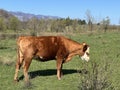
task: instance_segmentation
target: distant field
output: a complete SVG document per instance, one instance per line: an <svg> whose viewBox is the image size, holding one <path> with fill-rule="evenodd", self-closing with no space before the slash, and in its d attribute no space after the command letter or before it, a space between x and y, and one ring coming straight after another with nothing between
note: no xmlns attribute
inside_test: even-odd
<svg viewBox="0 0 120 90"><path fill-rule="evenodd" d="M40 62L33 60L31 65L30 66L29 70L30 80L32 84L30 88L26 88L25 86L22 69L19 73L20 81L17 85L13 81L14 73L15 69L16 53L16 40L14 39L10 39L0 40L0 86L0 90L22 90L26 89L41 90L82 90L83 85L85 85L89 84L88 86L90 87L90 82L97 81L99 81L95 83L102 84L100 83L104 82L105 87L103 87L103 90L120 90L120 32L108 32L110 33L106 33L86 34L77 34L72 36L68 35L66 36L76 41L81 42L87 42L90 46L90 54L91 58L90 62L87 63L81 60L78 56L74 57L71 61L63 65L63 72L64 76L63 76L61 81L57 80L56 73L56 62L54 61L44 62ZM81 70L86 70L87 72L86 74L82 74ZM93 77L96 76L98 77Z"/></svg>

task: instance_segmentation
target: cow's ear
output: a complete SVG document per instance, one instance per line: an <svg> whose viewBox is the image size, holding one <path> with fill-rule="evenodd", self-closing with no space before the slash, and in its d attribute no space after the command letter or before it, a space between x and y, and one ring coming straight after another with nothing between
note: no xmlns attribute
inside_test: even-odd
<svg viewBox="0 0 120 90"><path fill-rule="evenodd" d="M83 52L85 52L87 50L88 46L89 45L84 44L86 45L83 45Z"/></svg>

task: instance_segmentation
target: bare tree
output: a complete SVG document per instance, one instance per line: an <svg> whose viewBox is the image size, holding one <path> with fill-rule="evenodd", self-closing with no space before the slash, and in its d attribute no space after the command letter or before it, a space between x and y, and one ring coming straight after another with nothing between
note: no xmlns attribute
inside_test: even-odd
<svg viewBox="0 0 120 90"><path fill-rule="evenodd" d="M86 17L89 28L89 29L92 33L93 25L93 21L94 19L92 15L91 14L90 10L87 10L86 13Z"/></svg>
<svg viewBox="0 0 120 90"><path fill-rule="evenodd" d="M118 31L120 31L120 19L119 17L119 22Z"/></svg>
<svg viewBox="0 0 120 90"><path fill-rule="evenodd" d="M104 19L103 19L101 23L103 24L104 32L106 32L110 23L110 18L108 16Z"/></svg>
<svg viewBox="0 0 120 90"><path fill-rule="evenodd" d="M19 19L15 17L11 17L9 23L9 27L10 29L15 31L16 33L18 29L19 30L20 25L19 27L20 23Z"/></svg>
<svg viewBox="0 0 120 90"><path fill-rule="evenodd" d="M35 17L31 18L28 22L28 25L29 29L33 32L31 34L34 36L38 35L37 34L39 24L39 20Z"/></svg>

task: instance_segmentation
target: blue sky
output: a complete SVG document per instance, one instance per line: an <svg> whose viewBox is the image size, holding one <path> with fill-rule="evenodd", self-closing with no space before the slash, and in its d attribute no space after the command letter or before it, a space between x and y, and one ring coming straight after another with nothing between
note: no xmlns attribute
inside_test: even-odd
<svg viewBox="0 0 120 90"><path fill-rule="evenodd" d="M120 0L1 0L0 3L0 9L4 9L10 11L19 11L27 13L37 14L46 15L57 16L65 18L69 16L69 17L73 19L75 18L86 19L86 14L85 14L88 9L90 11L92 16L94 17L96 22L97 22L108 16L109 16L112 25L113 24L120 24L120 10L119 12L120 6Z"/></svg>

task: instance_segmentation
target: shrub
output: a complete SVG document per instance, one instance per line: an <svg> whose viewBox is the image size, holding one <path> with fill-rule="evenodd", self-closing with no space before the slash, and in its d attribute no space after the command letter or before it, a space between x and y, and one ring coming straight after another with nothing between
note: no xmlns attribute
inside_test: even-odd
<svg viewBox="0 0 120 90"><path fill-rule="evenodd" d="M80 85L78 86L79 90L114 90L114 88L111 81L109 80L110 76L109 78L111 72L112 72L109 67L110 67L110 63L109 65L107 62L103 64L105 65L100 66L102 65L95 63L97 62L91 62L90 66L87 67L89 68L87 72L86 69L80 70L82 71L78 73L80 73Z"/></svg>

